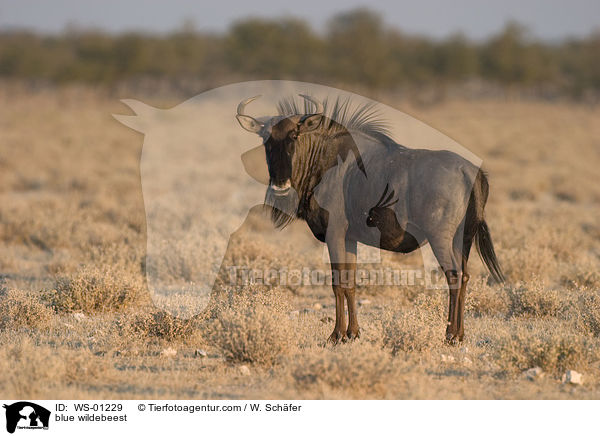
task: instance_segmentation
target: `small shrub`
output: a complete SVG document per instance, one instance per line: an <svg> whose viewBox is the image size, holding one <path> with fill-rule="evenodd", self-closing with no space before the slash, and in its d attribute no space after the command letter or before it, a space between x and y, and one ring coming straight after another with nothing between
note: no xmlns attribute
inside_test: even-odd
<svg viewBox="0 0 600 436"><path fill-rule="evenodd" d="M517 288L507 288L510 305L509 312L511 316L552 317L558 316L567 309L571 302L568 295L565 295L565 291L561 291L543 288L545 287L538 283L528 286L523 285Z"/></svg>
<svg viewBox="0 0 600 436"><path fill-rule="evenodd" d="M0 330L13 330L21 328L40 329L46 328L50 325L52 318L52 310L43 304L31 295L22 291L10 290L4 289L0 291Z"/></svg>
<svg viewBox="0 0 600 436"><path fill-rule="evenodd" d="M520 371L538 366L549 372L553 372L558 375L567 369L576 369L585 367L596 358L593 351L594 346L589 339L577 334L572 330L570 325L563 322L558 325L554 321L552 324L535 322L526 324L518 324L511 327L509 334L498 337L491 344L496 347L498 360L514 370Z"/></svg>
<svg viewBox="0 0 600 436"><path fill-rule="evenodd" d="M470 313L476 316L494 315L506 315L509 311L509 301L506 292L502 289L496 286L490 286L480 281L469 286L465 306L465 310Z"/></svg>
<svg viewBox="0 0 600 436"><path fill-rule="evenodd" d="M571 277L563 276L561 282L570 289L591 288L600 288L600 272L593 270L588 270L576 273Z"/></svg>
<svg viewBox="0 0 600 436"><path fill-rule="evenodd" d="M229 304L224 303L215 309L215 315L213 319L209 320L207 328L208 336L228 360L236 362L247 362L268 365L276 363L280 356L288 353L292 346L296 341L296 332L287 313L279 303L270 301L268 297L254 295L239 295L234 297Z"/></svg>
<svg viewBox="0 0 600 436"><path fill-rule="evenodd" d="M105 266L100 268L87 266L68 276L62 276L57 279L56 289L46 293L45 297L58 312L67 312L79 311L87 313L98 313L125 310L145 303L148 299L140 276L129 271L116 269Z"/></svg>
<svg viewBox="0 0 600 436"><path fill-rule="evenodd" d="M434 296L423 296L416 300L414 308L407 309L400 309L382 322L383 332L383 342L385 346L390 348L394 354L400 351L406 352L421 351L431 348L434 344L442 342L444 332L443 327L446 324L443 322L444 304L440 295Z"/></svg>
<svg viewBox="0 0 600 436"><path fill-rule="evenodd" d="M139 313L133 316L132 326L134 332L141 333L145 335L164 339L168 341L182 341L190 338L196 330L192 320L179 319L164 311L158 311L150 313Z"/></svg>
<svg viewBox="0 0 600 436"><path fill-rule="evenodd" d="M597 292L583 294L580 298L579 301L578 313L585 329L598 338L600 335L600 296Z"/></svg>

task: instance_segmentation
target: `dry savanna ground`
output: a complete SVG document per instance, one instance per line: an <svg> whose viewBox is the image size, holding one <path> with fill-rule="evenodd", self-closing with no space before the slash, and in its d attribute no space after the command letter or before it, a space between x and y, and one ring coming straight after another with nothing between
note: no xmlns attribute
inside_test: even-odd
<svg viewBox="0 0 600 436"><path fill-rule="evenodd" d="M0 87L0 397L9 398L147 398L465 399L600 398L600 170L600 108L575 104L508 101L444 102L424 108L400 102L396 105L452 137L482 158L490 176L491 194L486 213L498 256L508 278L504 286L492 284L476 255L472 256L472 278L468 292L465 342L457 347L443 344L447 295L417 286L384 287L364 286L358 288L362 337L358 341L333 347L324 342L333 327L334 305L332 293L327 287L245 286L214 305L209 313L191 320L178 319L155 307L148 295L145 275L146 225L138 167L143 137L113 120L110 113L127 111L115 97L83 88L35 91ZM242 234L230 245L228 256L237 264L257 268L300 265L319 266L299 245L320 249L301 222L277 233L259 214L248 225L256 237L246 240ZM385 265L419 263L419 255L383 255ZM561 383L561 377L568 369L583 373L583 384ZM538 366L544 373L531 381L522 372Z"/></svg>

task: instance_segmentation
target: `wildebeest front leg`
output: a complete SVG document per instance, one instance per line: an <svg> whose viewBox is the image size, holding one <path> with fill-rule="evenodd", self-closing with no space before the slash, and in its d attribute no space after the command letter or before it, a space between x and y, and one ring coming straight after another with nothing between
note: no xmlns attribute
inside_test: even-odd
<svg viewBox="0 0 600 436"><path fill-rule="evenodd" d="M360 335L360 331L357 316L357 310L355 290L356 262L356 257L357 241L346 241L346 258L343 284L345 288L345 292L348 308L348 317L349 319L348 328L346 332L346 337L351 340L357 339Z"/></svg>
<svg viewBox="0 0 600 436"><path fill-rule="evenodd" d="M345 263L331 263L332 275L332 284L336 305L336 317L334 329L328 340L331 343L336 344L343 339L346 328L345 307L345 290L339 278L341 278L345 267Z"/></svg>
<svg viewBox="0 0 600 436"><path fill-rule="evenodd" d="M345 299L346 289L343 285L344 271L346 268L346 264L345 260L346 256L345 236L345 232L335 231L340 229L334 228L328 230L326 237L327 244L330 258L332 274L332 286L335 297L336 305L336 320L334 330L329 338L329 342L336 344L343 338L346 332L345 303Z"/></svg>

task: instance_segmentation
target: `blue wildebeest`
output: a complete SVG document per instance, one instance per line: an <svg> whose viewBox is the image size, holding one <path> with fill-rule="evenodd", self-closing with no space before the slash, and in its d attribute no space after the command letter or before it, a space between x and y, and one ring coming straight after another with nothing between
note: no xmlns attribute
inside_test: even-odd
<svg viewBox="0 0 600 436"><path fill-rule="evenodd" d="M272 218L276 226L283 227L296 217L305 220L314 236L328 246L333 277L349 277L345 283L333 281L336 306L336 323L329 340L334 343L359 337L355 291L355 281L357 242L395 252L409 253L428 242L445 275L449 290L449 304L446 340L450 342L462 341L464 334L464 307L468 279L467 264L473 240L482 259L496 281L504 279L495 254L489 230L484 218L484 209L488 196L488 182L485 173L461 156L446 150L409 149L398 144L390 137L372 105L363 105L350 111L349 101L336 100L331 107L303 94L306 109L311 103L317 109L307 114L301 112L292 98L279 102L279 116L256 118L245 115L245 108L255 97L243 101L238 105L237 120L244 129L257 134L263 139L269 179L265 203L272 206ZM335 177L326 177L342 158L345 163ZM345 316L345 301L348 308L348 325Z"/></svg>

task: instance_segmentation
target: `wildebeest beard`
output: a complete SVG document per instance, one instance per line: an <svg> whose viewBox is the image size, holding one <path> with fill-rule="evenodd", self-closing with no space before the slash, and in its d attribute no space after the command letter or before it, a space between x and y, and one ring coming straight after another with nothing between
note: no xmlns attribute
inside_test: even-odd
<svg viewBox="0 0 600 436"><path fill-rule="evenodd" d="M278 228L283 228L296 218L299 204L299 197L297 192L293 187L284 195L276 195L273 190L269 187L266 192L264 203L264 206L271 209L271 218L274 224Z"/></svg>

